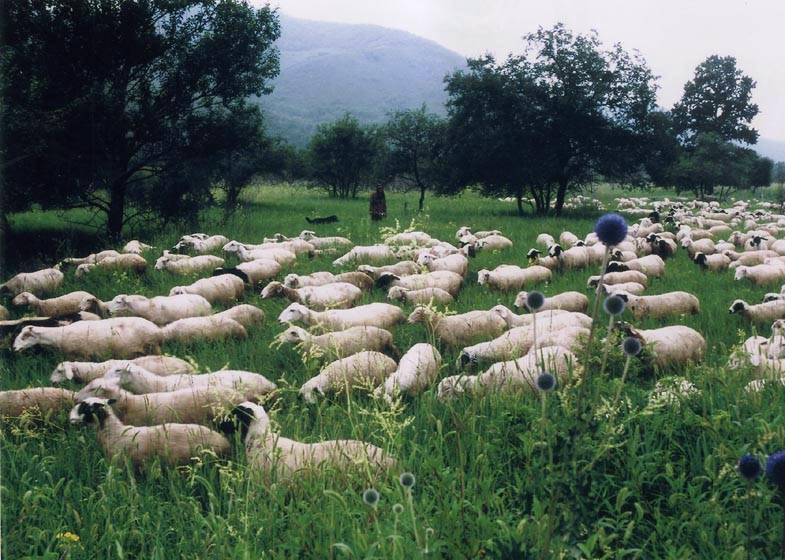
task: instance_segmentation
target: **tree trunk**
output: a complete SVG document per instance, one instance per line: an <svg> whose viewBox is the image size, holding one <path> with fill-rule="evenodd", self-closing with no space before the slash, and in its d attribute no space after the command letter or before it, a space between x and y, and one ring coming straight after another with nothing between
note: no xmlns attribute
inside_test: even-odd
<svg viewBox="0 0 785 560"><path fill-rule="evenodd" d="M110 195L109 209L107 219L107 232L110 240L116 242L120 240L124 221L124 209L126 193L126 183L124 174L121 178L112 183L110 187L111 190Z"/></svg>
<svg viewBox="0 0 785 560"><path fill-rule="evenodd" d="M560 217L562 210L565 200L568 185L568 181L567 177L561 177L559 180L559 184L557 192L555 211L556 215Z"/></svg>
<svg viewBox="0 0 785 560"><path fill-rule="evenodd" d="M524 215L523 211L522 202L523 194L520 188L516 193L516 198L518 213L519 217Z"/></svg>
<svg viewBox="0 0 785 560"><path fill-rule="evenodd" d="M419 207L419 211L423 210L424 201L426 188L423 184L420 187Z"/></svg>

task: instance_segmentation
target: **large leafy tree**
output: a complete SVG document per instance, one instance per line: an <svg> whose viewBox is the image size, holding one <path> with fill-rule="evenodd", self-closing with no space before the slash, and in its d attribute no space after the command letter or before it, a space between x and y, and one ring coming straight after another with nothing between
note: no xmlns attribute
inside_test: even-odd
<svg viewBox="0 0 785 560"><path fill-rule="evenodd" d="M752 102L752 91L757 83L745 74L737 67L736 59L730 56L722 57L713 54L696 67L694 78L685 84L682 98L673 108L672 113L676 128L685 143L692 143L697 135L704 133L714 133L724 140L755 144L759 133L749 125L759 111L758 106Z"/></svg>
<svg viewBox="0 0 785 560"><path fill-rule="evenodd" d="M245 98L269 92L268 80L278 74L278 53L273 44L281 33L276 12L267 6L257 10L240 0L19 0L4 3L5 41L1 61L5 79L2 97L6 141L3 148L6 199L3 210L19 210L33 203L61 207L90 207L105 215L108 234L116 239L132 214L128 200L136 204L155 199L165 177L206 176L193 170L218 160L200 158L206 147L205 136L218 132L221 139L220 151L224 154L247 145L247 121L237 116L249 113ZM168 194L176 198L189 190L183 181ZM242 123L246 134L227 134L227 129Z"/></svg>
<svg viewBox="0 0 785 560"><path fill-rule="evenodd" d="M447 184L454 189L466 184L479 183L487 194L508 194L517 197L519 212L524 194L532 195L538 212L545 213L554 199L556 213L560 214L568 191L579 189L599 176L622 181L638 178L652 126L649 116L654 108L655 94L654 78L644 61L636 54L627 53L619 44L605 50L596 34L575 35L559 23L551 29L541 29L524 37L527 46L523 55L508 57L505 63L497 64L492 56L468 61L469 71L453 73L446 78L449 116L448 145L454 146L450 159L451 174Z"/></svg>

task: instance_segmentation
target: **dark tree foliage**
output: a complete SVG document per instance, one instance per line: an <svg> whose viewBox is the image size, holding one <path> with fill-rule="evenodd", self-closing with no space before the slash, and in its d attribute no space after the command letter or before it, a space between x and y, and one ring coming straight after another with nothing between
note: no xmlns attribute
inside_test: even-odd
<svg viewBox="0 0 785 560"><path fill-rule="evenodd" d="M358 120L347 114L337 120L320 125L311 140L308 148L310 172L316 183L332 197L339 198L356 198L361 185L374 179L380 146L380 136L376 128L361 125Z"/></svg>
<svg viewBox="0 0 785 560"><path fill-rule="evenodd" d="M758 138L758 132L749 125L759 111L758 106L752 102L752 91L757 83L737 68L736 59L730 56L722 57L713 54L696 68L694 78L685 84L682 98L674 107L672 112L677 132L686 143L692 143L697 135L704 133L714 133L724 140L755 144Z"/></svg>
<svg viewBox="0 0 785 560"><path fill-rule="evenodd" d="M5 41L2 56L3 87L2 96L6 142L3 147L5 186L4 212L24 209L37 202L46 207L89 207L105 215L109 236L116 239L135 212L148 210L155 201L157 209L172 213L190 198L196 207L216 175L216 164L230 170L221 177L230 185L230 198L238 182L237 154L257 141L261 119L243 101L250 95L269 93L268 80L278 74L278 53L273 44L280 34L277 14L270 8L253 9L246 2L235 0L19 0L4 3Z"/></svg>
<svg viewBox="0 0 785 560"><path fill-rule="evenodd" d="M383 133L386 146L387 171L393 177L397 179L407 188L414 188L420 191L419 210L423 209L426 190L431 190L440 179L441 173L439 165L444 146L445 121L437 115L429 113L423 105L420 109L414 110L399 111L392 114L383 129Z"/></svg>
<svg viewBox="0 0 785 560"><path fill-rule="evenodd" d="M785 185L785 162L779 161L781 162L777 162L773 165L772 176L772 181L779 185Z"/></svg>
<svg viewBox="0 0 785 560"><path fill-rule="evenodd" d="M654 78L643 60L636 54L629 54L619 45L604 50L596 34L575 35L560 24L551 29L541 29L524 37L527 48L522 56L509 56L504 64L497 64L491 56L468 61L469 70L447 76L449 124L447 145L454 147L449 156L447 190L454 191L472 184L479 184L487 195L511 195L517 198L520 213L522 196L531 195L538 213L545 213L554 199L556 213L560 214L568 191L580 189L600 176L623 182L639 180L653 124L649 117L654 108L655 96Z"/></svg>

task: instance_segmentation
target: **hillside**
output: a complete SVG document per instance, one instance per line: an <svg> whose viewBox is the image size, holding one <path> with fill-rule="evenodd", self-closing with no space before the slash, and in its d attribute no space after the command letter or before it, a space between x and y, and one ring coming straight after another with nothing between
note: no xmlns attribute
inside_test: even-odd
<svg viewBox="0 0 785 560"><path fill-rule="evenodd" d="M424 103L430 111L443 114L446 95L443 89L443 79L446 74L465 65L465 58L435 43L406 32L372 25L344 24L303 20L281 14L282 35L277 44L280 50L280 76L273 82L274 92L260 99L271 133L282 137L295 145L304 146L319 123L332 121L349 111L363 123L385 122L390 111L418 108Z"/></svg>
<svg viewBox="0 0 785 560"><path fill-rule="evenodd" d="M781 161L785 161L785 141L775 140L763 138L760 138L757 144L752 147L759 155L770 158L776 162Z"/></svg>

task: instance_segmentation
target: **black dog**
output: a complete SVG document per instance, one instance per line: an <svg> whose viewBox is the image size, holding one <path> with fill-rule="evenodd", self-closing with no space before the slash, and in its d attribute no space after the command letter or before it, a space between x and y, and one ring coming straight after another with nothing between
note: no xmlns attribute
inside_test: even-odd
<svg viewBox="0 0 785 560"><path fill-rule="evenodd" d="M338 222L338 217L335 215L324 217L317 217L312 219L305 216L306 221L311 224L320 224Z"/></svg>

